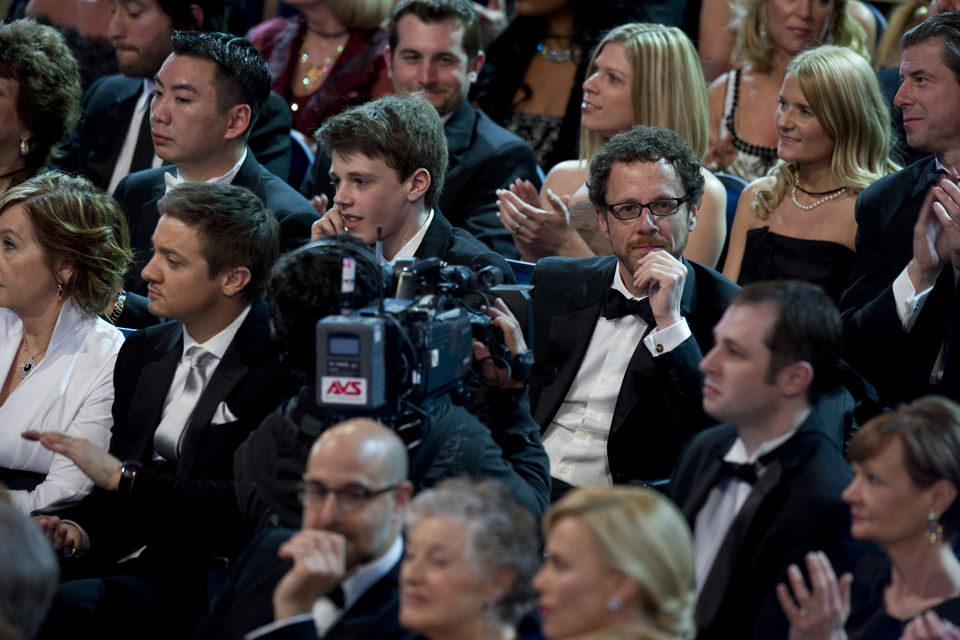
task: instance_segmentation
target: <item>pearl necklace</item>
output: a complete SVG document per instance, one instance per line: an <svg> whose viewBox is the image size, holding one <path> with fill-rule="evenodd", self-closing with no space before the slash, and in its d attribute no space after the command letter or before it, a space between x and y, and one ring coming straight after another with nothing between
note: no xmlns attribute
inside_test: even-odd
<svg viewBox="0 0 960 640"><path fill-rule="evenodd" d="M845 186L832 191L825 196L815 201L809 205L804 205L799 202L796 196L799 183L799 178L794 181L791 191L791 198L794 204L799 208L806 211L812 210L824 203L837 198L844 194L847 190L849 188Z"/></svg>

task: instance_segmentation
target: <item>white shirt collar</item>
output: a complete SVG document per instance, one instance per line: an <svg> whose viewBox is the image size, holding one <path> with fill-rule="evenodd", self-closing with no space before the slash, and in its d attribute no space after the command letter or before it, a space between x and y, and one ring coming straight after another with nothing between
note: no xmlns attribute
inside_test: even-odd
<svg viewBox="0 0 960 640"><path fill-rule="evenodd" d="M431 209L425 222L419 229L415 235L406 242L391 260L392 262L398 259L407 258L413 258L421 243L434 217L434 211Z"/></svg>
<svg viewBox="0 0 960 640"><path fill-rule="evenodd" d="M199 345L205 350L216 356L218 360L222 358L237 332L251 310L251 305L247 305L239 315L226 327L214 336L203 343L198 343L184 327L183 353L181 357L184 358L189 348L195 345Z"/></svg>
<svg viewBox="0 0 960 640"><path fill-rule="evenodd" d="M239 171L239 170L247 156L247 148L245 147L238 162L233 167L233 168L223 175L206 180L207 183L223 183L230 184ZM173 180L177 183L181 183L186 181L181 175L177 167L173 175ZM171 186L168 180L168 187Z"/></svg>
<svg viewBox="0 0 960 640"><path fill-rule="evenodd" d="M747 455L746 448L744 443L741 438L737 438L733 445L724 457L724 461L742 464L755 462L763 455L775 449L794 435L799 428L799 425L786 433L773 439L765 441L758 446L752 455Z"/></svg>
<svg viewBox="0 0 960 640"><path fill-rule="evenodd" d="M613 281L610 287L621 293L629 300L641 300L647 297L639 298L628 290L622 278L619 267L620 265L618 260L614 273Z"/></svg>
<svg viewBox="0 0 960 640"><path fill-rule="evenodd" d="M389 573L393 566L399 562L403 553L403 541L401 536L397 535L393 543L386 553L368 563L361 565L348 577L340 583L344 593L344 610L348 610L369 588L384 576Z"/></svg>

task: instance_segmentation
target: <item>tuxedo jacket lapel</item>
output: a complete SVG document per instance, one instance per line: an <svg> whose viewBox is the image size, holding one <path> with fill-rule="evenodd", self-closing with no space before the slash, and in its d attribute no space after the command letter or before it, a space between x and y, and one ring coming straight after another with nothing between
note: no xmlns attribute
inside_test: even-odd
<svg viewBox="0 0 960 640"><path fill-rule="evenodd" d="M546 366L558 368L552 383L543 388L534 417L539 424L546 425L555 414L566 395L578 371L593 334L595 326L600 314L603 288L597 296L585 284L569 292L568 299L588 298L586 305L564 302L562 308L581 307L569 313L554 315L551 319L548 341Z"/></svg>
<svg viewBox="0 0 960 640"><path fill-rule="evenodd" d="M735 569L740 551L750 552L742 547L745 536L762 503L780 482L783 471L783 462L775 458L764 470L731 525L718 551L697 602L695 614L695 618L698 628L705 628L712 622L726 593L728 582Z"/></svg>
<svg viewBox="0 0 960 640"><path fill-rule="evenodd" d="M131 404L131 414L126 423L132 425L142 425L142 429L124 429L124 436L132 436L133 440L111 443L111 453L122 459L149 459L153 448L153 439L155 431L161 420L163 407L182 352L182 326L178 323L170 323L170 330L163 340L159 341L153 351L154 359L143 365L134 395L137 401Z"/></svg>

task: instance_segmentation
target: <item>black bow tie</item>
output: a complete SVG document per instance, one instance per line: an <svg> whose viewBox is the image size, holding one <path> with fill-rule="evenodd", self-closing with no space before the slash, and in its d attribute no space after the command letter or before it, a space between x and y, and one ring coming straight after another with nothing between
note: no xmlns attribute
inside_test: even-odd
<svg viewBox="0 0 960 640"><path fill-rule="evenodd" d="M743 464L731 462L723 460L722 465L723 473L731 475L751 485L752 485L758 480L758 467L757 463L747 463Z"/></svg>
<svg viewBox="0 0 960 640"><path fill-rule="evenodd" d="M648 297L642 300L634 300L628 299L615 289L609 288L606 292L602 305L601 315L606 319L610 320L620 318L629 315L637 315L644 319L650 327L655 327L655 322Z"/></svg>
<svg viewBox="0 0 960 640"><path fill-rule="evenodd" d="M341 585L337 584L326 596L336 607L342 610L345 605L345 595Z"/></svg>
<svg viewBox="0 0 960 640"><path fill-rule="evenodd" d="M948 174L946 170L942 169L937 169L927 175L926 180L926 184L928 188L936 184L942 176L947 176Z"/></svg>

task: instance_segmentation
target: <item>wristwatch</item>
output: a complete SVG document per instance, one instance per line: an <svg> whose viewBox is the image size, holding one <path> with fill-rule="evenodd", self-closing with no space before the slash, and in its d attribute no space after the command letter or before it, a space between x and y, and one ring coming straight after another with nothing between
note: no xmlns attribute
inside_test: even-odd
<svg viewBox="0 0 960 640"><path fill-rule="evenodd" d="M123 461L121 468L121 477L118 484L117 490L120 495L129 495L132 489L137 473L142 469L142 465L135 461Z"/></svg>

